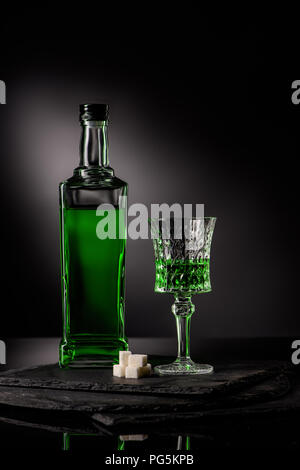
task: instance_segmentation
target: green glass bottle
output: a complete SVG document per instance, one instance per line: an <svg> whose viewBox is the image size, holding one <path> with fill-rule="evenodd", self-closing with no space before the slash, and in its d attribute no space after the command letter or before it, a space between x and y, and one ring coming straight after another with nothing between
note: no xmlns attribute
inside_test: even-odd
<svg viewBox="0 0 300 470"><path fill-rule="evenodd" d="M63 312L63 336L59 349L59 367L107 367L117 363L119 350L129 349L124 329L124 318L125 304L124 300L127 197L127 184L114 176L114 170L109 166L107 133L108 117L108 105L100 104L80 104L80 120L82 127L82 133L80 151L80 164L74 171L73 176L60 184L60 219L61 265ZM107 220L114 220L113 233L104 231L108 225Z"/></svg>

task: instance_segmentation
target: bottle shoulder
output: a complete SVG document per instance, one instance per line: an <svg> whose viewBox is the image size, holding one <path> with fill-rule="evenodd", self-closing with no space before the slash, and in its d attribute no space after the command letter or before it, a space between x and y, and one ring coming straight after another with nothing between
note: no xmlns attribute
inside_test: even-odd
<svg viewBox="0 0 300 470"><path fill-rule="evenodd" d="M118 208L123 200L127 198L127 183L115 176L105 177L81 178L76 175L60 183L59 190L60 206L66 208L92 208L97 207L101 204L109 204Z"/></svg>
<svg viewBox="0 0 300 470"><path fill-rule="evenodd" d="M128 186L126 182L115 176L110 176L100 175L89 177L82 177L74 175L60 183L60 188L68 190L84 188L82 189L119 189Z"/></svg>

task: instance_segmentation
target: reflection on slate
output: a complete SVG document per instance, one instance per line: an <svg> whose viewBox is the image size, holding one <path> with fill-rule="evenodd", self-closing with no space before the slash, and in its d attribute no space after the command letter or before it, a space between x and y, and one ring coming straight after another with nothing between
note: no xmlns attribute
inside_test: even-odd
<svg viewBox="0 0 300 470"><path fill-rule="evenodd" d="M275 422L280 416L280 426L284 426L284 420L300 411L300 389L293 368L287 363L274 361L218 365L215 373L209 376L185 377L152 377L147 379L129 380L113 378L110 369L95 370L79 369L61 370L55 365L44 366L0 373L0 422L60 433L62 437L62 449L73 448L72 442L76 441L76 448L98 445L100 441L111 449L145 449L161 448L184 449L215 445L222 438L228 440L230 445L250 432L248 423L252 423L251 433L259 421L260 432L252 438L257 439L265 426L272 427L266 431L272 437L276 426ZM166 358L153 357L149 358L152 364L166 362ZM230 420L230 431L226 428ZM268 420L261 421L267 415Z"/></svg>

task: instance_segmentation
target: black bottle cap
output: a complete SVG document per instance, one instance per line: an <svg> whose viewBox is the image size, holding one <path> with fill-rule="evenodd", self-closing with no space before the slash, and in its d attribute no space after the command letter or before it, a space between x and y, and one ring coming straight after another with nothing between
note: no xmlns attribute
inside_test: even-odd
<svg viewBox="0 0 300 470"><path fill-rule="evenodd" d="M79 108L80 110L80 122L89 121L107 121L108 117L109 108L108 104L80 104Z"/></svg>

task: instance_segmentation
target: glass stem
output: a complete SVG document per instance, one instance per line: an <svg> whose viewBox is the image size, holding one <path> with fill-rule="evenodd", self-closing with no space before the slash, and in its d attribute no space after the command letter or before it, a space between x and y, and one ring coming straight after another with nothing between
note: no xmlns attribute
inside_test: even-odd
<svg viewBox="0 0 300 470"><path fill-rule="evenodd" d="M177 333L178 341L178 351L177 358L176 362L185 362L190 361L190 329L191 317L195 310L195 306L191 301L191 295L187 296L177 295L175 298L175 302L172 306L172 311L175 316L176 320Z"/></svg>

